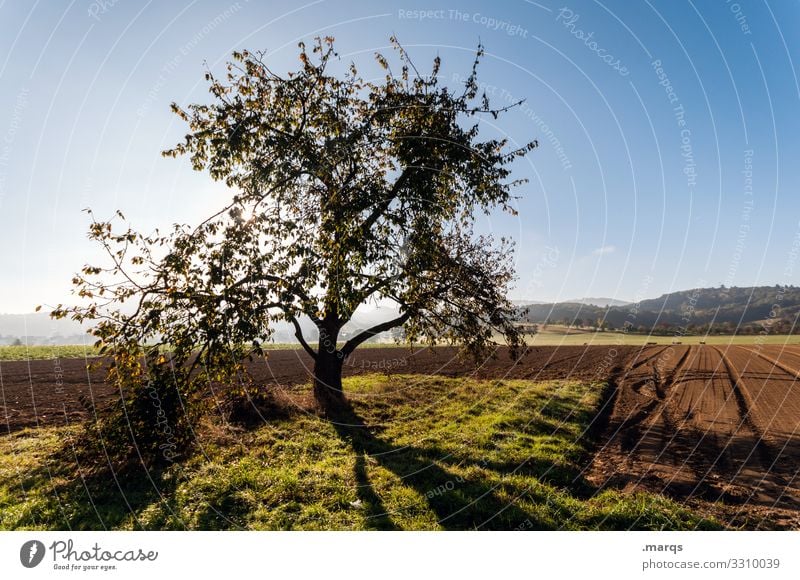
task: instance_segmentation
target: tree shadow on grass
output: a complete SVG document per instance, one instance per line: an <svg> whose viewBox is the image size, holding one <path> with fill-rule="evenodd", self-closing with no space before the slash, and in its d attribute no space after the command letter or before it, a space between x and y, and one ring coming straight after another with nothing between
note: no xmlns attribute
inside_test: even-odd
<svg viewBox="0 0 800 580"><path fill-rule="evenodd" d="M365 511L369 527L380 530L398 530L399 528L395 525L385 507L382 500L379 495L374 489L368 478L366 465L368 456L367 454L357 454L355 460L355 465L354 469L357 486L357 494L362 506Z"/></svg>
<svg viewBox="0 0 800 580"><path fill-rule="evenodd" d="M535 529L549 529L553 526L543 521L536 515L525 511L513 504L499 498L495 489L485 483L463 478L441 467L439 463L456 463L435 447L425 448L410 446L397 446L378 437L348 402L328 415L338 435L351 446L357 458L355 467L359 499L369 515L369 525L375 529L398 529L368 478L365 462L371 460L394 474L424 497L436 515L440 525L447 530L462 530L485 529L510 530L522 525Z"/></svg>
<svg viewBox="0 0 800 580"><path fill-rule="evenodd" d="M19 527L44 526L49 529L70 530L107 530L121 528L147 529L137 518L146 507L158 502L163 502L165 512L171 513L171 503L179 478L167 475L167 468L159 467L146 468L140 463L130 462L123 467L112 469L109 463L86 458L85 451L76 451L75 444L86 443L81 438L71 442L69 438L41 465L24 474L21 484L25 493L36 493L41 500L36 502L37 508L16 523Z"/></svg>

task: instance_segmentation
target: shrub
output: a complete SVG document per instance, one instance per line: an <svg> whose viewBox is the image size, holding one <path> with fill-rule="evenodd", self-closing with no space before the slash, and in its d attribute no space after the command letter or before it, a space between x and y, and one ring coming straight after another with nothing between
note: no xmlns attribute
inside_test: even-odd
<svg viewBox="0 0 800 580"><path fill-rule="evenodd" d="M194 395L204 379L203 373L193 373L191 366L179 364L168 354L153 352L143 355L135 349L123 349L114 351L111 364L107 372L106 381L118 389L119 397L112 406L94 421L87 424L82 448L90 463L107 460L117 468L137 461L148 467L164 466L183 456L192 446L194 439L193 428L203 408Z"/></svg>

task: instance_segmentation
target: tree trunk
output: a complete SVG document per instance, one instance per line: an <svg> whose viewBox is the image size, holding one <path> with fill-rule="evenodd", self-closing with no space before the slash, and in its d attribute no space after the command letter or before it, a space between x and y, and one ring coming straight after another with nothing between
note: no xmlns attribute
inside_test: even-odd
<svg viewBox="0 0 800 580"><path fill-rule="evenodd" d="M342 386L343 353L335 347L336 343L331 344L329 340L324 340L321 335L314 370L314 397L324 410L331 410L340 407L344 404L344 396Z"/></svg>

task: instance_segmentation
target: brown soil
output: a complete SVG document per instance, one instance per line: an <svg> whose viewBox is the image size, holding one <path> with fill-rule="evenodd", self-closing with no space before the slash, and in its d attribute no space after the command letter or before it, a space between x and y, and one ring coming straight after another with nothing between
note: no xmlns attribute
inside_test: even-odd
<svg viewBox="0 0 800 580"><path fill-rule="evenodd" d="M783 525L796 528L800 522L800 394L797 384L800 355L787 353L781 346L744 347L677 346L646 349L611 380L615 383L613 408L598 451L587 473L589 480L599 485L661 492L685 501L702 500L726 505L728 518L751 521L767 511Z"/></svg>
<svg viewBox="0 0 800 580"><path fill-rule="evenodd" d="M530 348L516 363L510 358L506 349L499 349L495 356L477 363L460 359L453 348L418 349L396 348L367 348L356 351L343 367L346 376L368 373L411 374L432 374L448 376L472 376L476 378L522 378L534 380L568 379L605 380L612 371L622 368L627 358L639 351L638 347L579 346ZM0 362L0 432L8 433L29 427L57 425L79 422L96 412L100 412L120 395L104 381L105 369L87 370L87 362L81 358L22 362ZM265 358L251 363L248 368L258 383L267 387L279 385L283 387L309 383L313 362L302 350L274 350Z"/></svg>
<svg viewBox="0 0 800 580"><path fill-rule="evenodd" d="M572 346L531 348L515 363L504 349L480 363L460 359L454 349L369 348L357 351L344 367L345 376L369 373L445 375L495 379L562 380L568 379L609 381L608 395L592 427L592 436L598 440L596 453L586 467L586 478L600 488L647 489L714 510L728 522L737 522L751 530L768 521L770 526L800 528L800 359L800 350L774 345L751 346L674 345L670 346ZM9 433L25 428L78 422L107 407L119 394L103 382L104 369L87 370L85 360L52 360L0 363L0 419L2 430ZM288 387L310 383L311 360L303 351L279 350L250 365L251 374L265 387Z"/></svg>

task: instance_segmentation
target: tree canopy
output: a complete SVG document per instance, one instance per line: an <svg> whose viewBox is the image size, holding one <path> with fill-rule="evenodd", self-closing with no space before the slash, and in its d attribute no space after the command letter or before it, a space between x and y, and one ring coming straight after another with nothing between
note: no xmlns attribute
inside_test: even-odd
<svg viewBox="0 0 800 580"><path fill-rule="evenodd" d="M440 85L440 58L435 59L429 74L421 74L404 48L393 37L394 60L375 54L384 74L380 82L364 81L353 63L339 76L330 71L340 62L331 38L317 39L310 50L301 42L298 70L282 75L270 69L263 53L234 52L223 79L206 71L212 102L171 107L190 128L184 140L163 155L189 157L193 167L230 186L233 200L199 225L176 225L170 232L145 235L128 228L120 232L108 221L93 220L89 235L103 245L112 261L104 267L87 265L74 280L78 294L90 300L90 305L56 308L54 315L96 321L93 332L105 348L156 352L168 345L173 362L199 361L202 368L213 368L261 351L278 320L293 324L298 341L315 363L315 393L322 403L341 397L341 362L368 338L401 325L407 341L460 344L476 357L485 354L500 334L512 348L520 344L515 308L506 297L513 275L511 242L473 234L477 215L499 208L513 213L513 188L523 181L510 179L510 163L536 147L536 141L511 149L505 139L480 139L480 116L497 117L511 107L493 108L476 78L483 51L480 45L467 80L454 90ZM340 331L359 307L372 299L395 305L397 316L340 342ZM317 329L317 337L304 336L301 321L308 318Z"/></svg>

